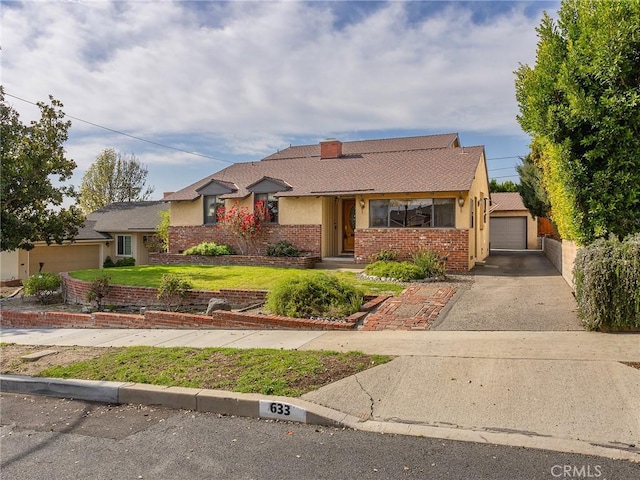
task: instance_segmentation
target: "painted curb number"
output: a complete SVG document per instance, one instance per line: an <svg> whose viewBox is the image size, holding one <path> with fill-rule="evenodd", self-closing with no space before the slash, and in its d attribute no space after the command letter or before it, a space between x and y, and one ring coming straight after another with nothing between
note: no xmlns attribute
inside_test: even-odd
<svg viewBox="0 0 640 480"><path fill-rule="evenodd" d="M276 402L261 400L259 402L259 416L263 418L268 418L302 422L306 423L306 410L290 404L282 402Z"/></svg>

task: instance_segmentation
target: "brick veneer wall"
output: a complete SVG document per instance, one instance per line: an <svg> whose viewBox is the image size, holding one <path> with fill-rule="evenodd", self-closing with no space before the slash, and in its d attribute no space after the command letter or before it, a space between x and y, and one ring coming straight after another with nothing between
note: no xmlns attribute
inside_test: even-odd
<svg viewBox="0 0 640 480"><path fill-rule="evenodd" d="M207 305L209 300L213 297L227 299L233 308L240 308L265 301L267 292L262 290L222 289L218 291L190 290L182 303L188 305ZM111 285L108 296L102 302L106 305L143 306L148 307L162 304L157 297L157 288ZM67 273L61 273L67 303L88 304L86 297L91 283L72 278Z"/></svg>
<svg viewBox="0 0 640 480"><path fill-rule="evenodd" d="M469 254L468 229L422 229L400 228L386 228L382 229L356 229L355 234L355 263L369 263L373 255L384 249L391 250L397 252L400 260L410 259L411 255L420 248L435 250L442 256L447 258L446 263L446 269L450 272L467 272L469 268Z"/></svg>
<svg viewBox="0 0 640 480"><path fill-rule="evenodd" d="M240 255L207 256L195 255L172 254L163 253L159 254L149 254L149 265L228 265L251 266L272 266L284 268L294 268L309 269L313 268L316 263L320 262L320 257L315 256L293 257L244 256Z"/></svg>
<svg viewBox="0 0 640 480"><path fill-rule="evenodd" d="M269 244L274 244L282 240L287 240L300 251L312 256L321 256L321 225L264 225L258 243L259 254L264 255ZM231 245L238 252L242 251L238 239L223 230L211 225L198 225L194 226L169 226L169 252L176 254L203 242L213 242Z"/></svg>

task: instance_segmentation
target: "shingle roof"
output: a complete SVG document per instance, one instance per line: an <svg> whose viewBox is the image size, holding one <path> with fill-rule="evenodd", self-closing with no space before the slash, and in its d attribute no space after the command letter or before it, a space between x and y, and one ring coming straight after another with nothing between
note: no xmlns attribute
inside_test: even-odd
<svg viewBox="0 0 640 480"><path fill-rule="evenodd" d="M102 233L115 232L138 231L154 231L160 221L159 212L169 209L169 205L162 201L146 201L144 202L131 202L113 203L93 212L87 216L85 226L74 239L79 240L97 238L106 238ZM94 236L89 238L80 237L81 232L85 235ZM94 234L102 235L98 237ZM90 233L91 230L96 233Z"/></svg>
<svg viewBox="0 0 640 480"><path fill-rule="evenodd" d="M193 200L199 196L197 190L213 179L236 183L238 190L221 198L243 198L250 194L246 187L265 177L279 178L291 186L291 190L280 192L278 196L315 196L366 193L392 193L466 191L470 189L478 165L484 154L484 147L451 147L457 140L457 134L441 135L343 143L343 156L339 158L320 159L320 146L291 147L257 162L239 163L230 166L185 188L166 197L167 201ZM286 158L294 153L299 156ZM307 155L314 151L316 155Z"/></svg>
<svg viewBox="0 0 640 480"><path fill-rule="evenodd" d="M498 192L494 193L491 193L492 206L491 211L512 211L527 210L519 193L517 192Z"/></svg>

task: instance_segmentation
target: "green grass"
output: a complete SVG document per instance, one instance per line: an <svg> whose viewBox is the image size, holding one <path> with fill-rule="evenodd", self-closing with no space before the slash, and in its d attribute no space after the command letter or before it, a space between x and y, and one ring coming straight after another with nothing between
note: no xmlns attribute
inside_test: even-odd
<svg viewBox="0 0 640 480"><path fill-rule="evenodd" d="M307 278L323 274L336 275L340 280L345 281L361 289L367 294L398 294L402 291L403 287L397 284L362 281L357 278L355 272L328 272L323 270L303 269L292 269L272 267L228 266L199 266L186 265L182 266L153 266L121 267L104 270L111 278L111 285L142 286L159 288L162 276L166 274L175 274L182 275L192 283L194 289L216 291L220 289L247 289L270 290L283 279L292 278ZM70 277L89 282L101 273L100 269L70 272Z"/></svg>
<svg viewBox="0 0 640 480"><path fill-rule="evenodd" d="M238 392L290 396L298 396L345 377L390 361L390 357L382 355L366 355L360 352L296 351L268 349L197 348L179 347L168 348L148 347L129 347L117 349L93 359L64 366L53 367L39 372L37 376L108 381L133 382L158 385L228 390Z"/></svg>

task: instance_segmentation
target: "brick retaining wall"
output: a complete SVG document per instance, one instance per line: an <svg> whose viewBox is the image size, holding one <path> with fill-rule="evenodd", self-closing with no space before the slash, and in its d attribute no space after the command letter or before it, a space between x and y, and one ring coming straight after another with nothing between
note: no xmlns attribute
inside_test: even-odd
<svg viewBox="0 0 640 480"><path fill-rule="evenodd" d="M446 268L448 272L467 272L469 268L469 250L468 229L436 229L386 228L382 229L358 229L355 233L355 263L369 263L372 256L384 249L397 252L400 260L409 260L412 254L421 248L437 251L441 256L446 257Z"/></svg>
<svg viewBox="0 0 640 480"><path fill-rule="evenodd" d="M264 302L268 291L260 290L222 289L218 291L189 290L187 296L182 303L186 305L207 305L210 299L214 297L227 299L233 308L241 308L258 303ZM147 307L160 305L157 295L158 290L154 288L116 285L111 285L107 297L103 300L103 304L107 305ZM66 273L62 273L63 288L67 302L85 305L89 304L86 297L91 283L72 278Z"/></svg>
<svg viewBox="0 0 640 480"><path fill-rule="evenodd" d="M342 321L300 319L271 315L238 313L240 312L217 311L211 316L159 311L146 311L143 315L103 312L98 312L87 314L67 312L1 310L0 315L0 321L4 327L23 328L154 328L180 329L215 328L240 329L289 329L312 330L351 330L355 328L362 315L355 314Z"/></svg>

